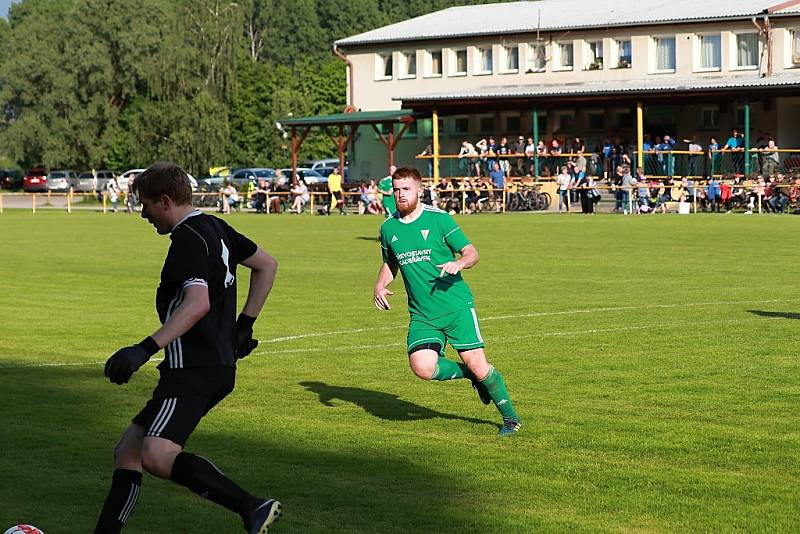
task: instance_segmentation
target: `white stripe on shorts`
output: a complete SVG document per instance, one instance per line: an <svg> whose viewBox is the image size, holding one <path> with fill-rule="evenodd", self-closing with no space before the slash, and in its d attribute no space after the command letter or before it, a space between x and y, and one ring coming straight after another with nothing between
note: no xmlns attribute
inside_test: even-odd
<svg viewBox="0 0 800 534"><path fill-rule="evenodd" d="M477 316L474 308L470 308L470 309L473 319L475 330L478 337L478 341L481 343L485 342L484 341L481 334Z"/></svg>
<svg viewBox="0 0 800 534"><path fill-rule="evenodd" d="M162 406L148 432L147 435L157 437L159 437L164 428L169 421L174 411L174 410L178 398L169 398L164 400Z"/></svg>

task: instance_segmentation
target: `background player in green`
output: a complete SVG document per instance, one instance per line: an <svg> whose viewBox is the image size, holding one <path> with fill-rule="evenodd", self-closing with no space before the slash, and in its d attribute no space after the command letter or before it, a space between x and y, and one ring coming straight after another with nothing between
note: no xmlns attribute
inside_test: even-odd
<svg viewBox="0 0 800 534"><path fill-rule="evenodd" d="M386 218L391 218L397 208L393 192L392 181L392 175L396 172L397 167L393 165L389 167L390 174L379 181L378 187L382 194L382 204L384 208L384 213Z"/></svg>
<svg viewBox="0 0 800 534"><path fill-rule="evenodd" d="M471 380L485 405L494 402L504 420L499 432L501 436L514 436L521 425L506 388L502 375L487 360L471 291L460 272L475 265L479 259L477 251L451 216L443 211L421 203L422 181L419 171L408 166L394 171L392 183L398 211L381 225L380 233L383 261L374 289L374 304L381 310L391 309L387 297L393 294L387 287L394 279L399 269L402 273L407 294L410 320L407 344L410 367L417 376L423 379L440 381L465 378ZM458 351L463 363L444 358L447 341ZM462 256L457 260L454 253Z"/></svg>

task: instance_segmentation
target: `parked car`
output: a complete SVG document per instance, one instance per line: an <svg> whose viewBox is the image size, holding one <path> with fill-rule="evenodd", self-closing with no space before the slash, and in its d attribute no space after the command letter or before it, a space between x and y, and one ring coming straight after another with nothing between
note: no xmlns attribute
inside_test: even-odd
<svg viewBox="0 0 800 534"><path fill-rule="evenodd" d="M101 170L95 172L96 182L96 190L101 191L105 190L109 181L118 175L113 171L107 170Z"/></svg>
<svg viewBox="0 0 800 534"><path fill-rule="evenodd" d="M202 178L198 183L199 189L202 192L214 192L219 191L223 184L226 179L226 177L215 175Z"/></svg>
<svg viewBox="0 0 800 534"><path fill-rule="evenodd" d="M227 178L228 182L230 183L239 190L243 190L249 182L256 182L261 178L271 181L276 177L276 170L269 168L241 168L233 171Z"/></svg>
<svg viewBox="0 0 800 534"><path fill-rule="evenodd" d="M48 191L65 192L69 191L71 188L75 189L78 183L78 175L76 171L70 170L56 170L49 173L46 178L46 186Z"/></svg>
<svg viewBox="0 0 800 534"><path fill-rule="evenodd" d="M328 175L321 174L315 170L308 168L301 167L297 168L297 176L303 179L307 185L322 183L327 184L328 180ZM292 172L291 167L287 169L281 169L281 171L287 178L287 180L291 180L291 176Z"/></svg>
<svg viewBox="0 0 800 534"><path fill-rule="evenodd" d="M96 179L94 175L91 171L84 171L79 174L77 178L77 184L75 187L75 191L82 192L93 192L97 190L97 184Z"/></svg>
<svg viewBox="0 0 800 534"><path fill-rule="evenodd" d="M313 170L326 177L333 172L334 168L339 167L339 162L338 158L328 158L326 159L322 159L305 162L302 165ZM343 177L345 182L348 181L349 175L349 168L346 160L343 171Z"/></svg>
<svg viewBox="0 0 800 534"><path fill-rule="evenodd" d="M129 187L132 176L137 175L145 171L147 169L140 168L136 169L132 169L127 171L116 177L121 191L127 192ZM193 191L198 191L198 182L192 175L187 173L192 190Z"/></svg>
<svg viewBox="0 0 800 534"><path fill-rule="evenodd" d="M14 169L0 169L0 189L16 189L22 186L22 175L18 170Z"/></svg>
<svg viewBox="0 0 800 534"><path fill-rule="evenodd" d="M47 190L46 173L45 169L38 167L39 168L34 168L28 171L23 180L23 190L26 192L41 192Z"/></svg>

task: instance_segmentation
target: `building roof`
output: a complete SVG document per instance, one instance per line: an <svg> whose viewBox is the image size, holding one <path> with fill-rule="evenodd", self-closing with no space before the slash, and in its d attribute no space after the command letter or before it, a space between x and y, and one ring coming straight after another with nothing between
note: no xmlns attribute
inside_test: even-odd
<svg viewBox="0 0 800 534"><path fill-rule="evenodd" d="M447 102L467 100L485 100L546 97L563 97L648 94L657 95L682 93L726 91L745 89L800 88L800 73L791 72L764 77L756 76L717 76L682 78L658 78L635 81L610 81L492 86L486 86L475 89L395 97L392 99L413 105L422 102Z"/></svg>
<svg viewBox="0 0 800 534"><path fill-rule="evenodd" d="M720 20L750 19L781 3L782 0L656 0L541 0L465 6L446 9L383 27L336 41L336 45L345 47L356 45L502 34L533 33L539 29L544 32L627 26L637 26ZM800 15L800 4L775 11L770 16Z"/></svg>
<svg viewBox="0 0 800 534"><path fill-rule="evenodd" d="M280 121L283 126L316 126L339 125L368 124L376 124L384 122L405 122L419 115L410 110L388 110L386 111L370 111L346 113L341 113L294 118L285 118Z"/></svg>

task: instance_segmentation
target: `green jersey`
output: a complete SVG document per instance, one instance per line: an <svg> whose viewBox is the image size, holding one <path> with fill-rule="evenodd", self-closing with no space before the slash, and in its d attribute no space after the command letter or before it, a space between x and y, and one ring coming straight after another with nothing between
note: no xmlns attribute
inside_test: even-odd
<svg viewBox="0 0 800 534"><path fill-rule="evenodd" d="M389 217L396 211L396 202L393 193L392 176L386 176L379 182L378 187L382 194L382 204L383 204L386 216Z"/></svg>
<svg viewBox="0 0 800 534"><path fill-rule="evenodd" d="M471 243L450 214L424 204L423 209L418 218L410 222L403 221L397 213L383 223L380 229L380 240L384 263L397 263L402 276L408 297L408 306L411 316L421 316L428 319L434 319L447 314L474 306L472 292L460 274L440 276L441 269L436 266L455 260L455 254Z"/></svg>

